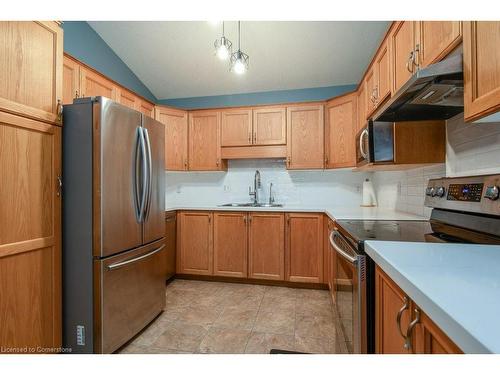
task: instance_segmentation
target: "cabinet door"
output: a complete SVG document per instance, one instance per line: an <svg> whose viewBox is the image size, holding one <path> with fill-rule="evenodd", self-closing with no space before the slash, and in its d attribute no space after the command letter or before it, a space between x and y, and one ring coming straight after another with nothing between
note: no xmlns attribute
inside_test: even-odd
<svg viewBox="0 0 500 375"><path fill-rule="evenodd" d="M138 110L145 115L150 117L152 118L156 117L154 115L154 105L151 103L147 101L140 99L138 99L138 105L137 110Z"/></svg>
<svg viewBox="0 0 500 375"><path fill-rule="evenodd" d="M251 145L253 141L252 124L252 110L226 110L222 112L221 146L244 146Z"/></svg>
<svg viewBox="0 0 500 375"><path fill-rule="evenodd" d="M321 283L323 279L323 214L317 214L287 213L286 238L287 242L286 246L285 269L285 277L287 281L315 283Z"/></svg>
<svg viewBox="0 0 500 375"><path fill-rule="evenodd" d="M301 105L303 106L287 107L287 169L322 169L324 165L324 124L323 105Z"/></svg>
<svg viewBox="0 0 500 375"><path fill-rule="evenodd" d="M13 113L47 122L59 124L61 123L58 113L60 109L58 102L62 105L63 53L63 32L61 27L55 22L15 21L2 21L0 27L0 109Z"/></svg>
<svg viewBox="0 0 500 375"><path fill-rule="evenodd" d="M466 121L473 121L490 114L500 111L500 67L499 63L500 59L500 21L487 21L474 22L464 21L464 41L463 45L464 61L464 116Z"/></svg>
<svg viewBox="0 0 500 375"><path fill-rule="evenodd" d="M0 169L2 173L2 181L0 185L0 341L0 347L56 348L61 346L61 201L58 178L61 174L61 128L10 114L0 112Z"/></svg>
<svg viewBox="0 0 500 375"><path fill-rule="evenodd" d="M254 145L286 145L286 107L264 107L262 108L253 109L253 121Z"/></svg>
<svg viewBox="0 0 500 375"><path fill-rule="evenodd" d="M418 25L419 41L420 46L419 51L419 66L422 68L440 60L450 52L461 42L462 30L462 21L419 21Z"/></svg>
<svg viewBox="0 0 500 375"><path fill-rule="evenodd" d="M376 98L375 93L375 67L372 67L368 72L365 78L365 82L367 102L366 106L367 108L367 114L366 112L367 117L369 117L373 111L375 107L375 102Z"/></svg>
<svg viewBox="0 0 500 375"><path fill-rule="evenodd" d="M254 279L280 280L284 280L285 254L285 238L284 213L264 213L254 212L249 214L249 254L248 277Z"/></svg>
<svg viewBox="0 0 500 375"><path fill-rule="evenodd" d="M417 324L412 332L413 344L413 352L419 354L459 354L463 353L459 347L452 341L448 337L428 316L417 307L413 307L414 315L411 319L415 319L415 315L418 310L419 314L419 323Z"/></svg>
<svg viewBox="0 0 500 375"><path fill-rule="evenodd" d="M375 86L374 90L375 98L375 106L378 107L382 103L390 96L391 92L389 53L388 46L388 42L384 41L382 46L377 55L374 63L375 77Z"/></svg>
<svg viewBox="0 0 500 375"><path fill-rule="evenodd" d="M415 68L413 56L415 48L415 22L409 21L401 21L396 23L396 25L390 35L391 51L391 62L393 87L392 88L393 93L398 91L411 76L415 70Z"/></svg>
<svg viewBox="0 0 500 375"><path fill-rule="evenodd" d="M212 220L213 214L209 212L188 211L179 213L178 229L179 267L178 273L188 274L213 275L213 225Z"/></svg>
<svg viewBox="0 0 500 375"><path fill-rule="evenodd" d="M103 96L112 100L116 100L116 87L113 82L109 80L97 73L85 67L81 66L80 69L80 89L82 97Z"/></svg>
<svg viewBox="0 0 500 375"><path fill-rule="evenodd" d="M74 98L78 98L80 93L79 91L80 85L80 65L75 61L65 56L64 55L63 64L63 105L72 104Z"/></svg>
<svg viewBox="0 0 500 375"><path fill-rule="evenodd" d="M366 119L367 121L367 117L366 115L367 111L366 106L366 91L364 82L363 81L360 85L358 92L357 99L357 127L356 134L364 128L367 124Z"/></svg>
<svg viewBox="0 0 500 375"><path fill-rule="evenodd" d="M214 275L245 278L247 275L247 241L248 235L247 228L248 217L247 213L241 212L214 212Z"/></svg>
<svg viewBox="0 0 500 375"><path fill-rule="evenodd" d="M355 92L329 101L326 106L327 108L327 119L325 128L326 138L326 168L336 168L351 167L356 165L356 146L355 148L357 126L356 101L357 96Z"/></svg>
<svg viewBox="0 0 500 375"><path fill-rule="evenodd" d="M376 267L375 314L375 335L376 353L381 354L411 354L404 346L405 342L400 332L401 329L405 334L410 321L410 301L401 289L378 267ZM398 313L401 316L398 324Z"/></svg>
<svg viewBox="0 0 500 375"><path fill-rule="evenodd" d="M165 169L173 171L182 171L188 169L188 118L187 111L177 110L164 107L156 107L155 112L156 120L159 121L165 125Z"/></svg>
<svg viewBox="0 0 500 375"><path fill-rule="evenodd" d="M136 110L138 109L138 107L140 99L136 95L129 91L125 89L117 87L116 90L116 98L117 102L130 108Z"/></svg>
<svg viewBox="0 0 500 375"><path fill-rule="evenodd" d="M219 111L197 111L189 113L189 135L188 139L189 149L188 155L189 161L189 170L221 170L223 167L220 157L220 130L221 116Z"/></svg>

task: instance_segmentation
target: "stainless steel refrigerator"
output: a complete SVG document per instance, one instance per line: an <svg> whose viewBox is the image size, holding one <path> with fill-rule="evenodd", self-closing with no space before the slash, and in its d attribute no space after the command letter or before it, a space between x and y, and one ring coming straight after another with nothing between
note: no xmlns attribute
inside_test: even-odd
<svg viewBox="0 0 500 375"><path fill-rule="evenodd" d="M74 104L64 106L63 137L63 346L71 349L73 353L111 353L127 342L163 310L165 302L165 215L164 126L153 119L103 97L74 99Z"/></svg>

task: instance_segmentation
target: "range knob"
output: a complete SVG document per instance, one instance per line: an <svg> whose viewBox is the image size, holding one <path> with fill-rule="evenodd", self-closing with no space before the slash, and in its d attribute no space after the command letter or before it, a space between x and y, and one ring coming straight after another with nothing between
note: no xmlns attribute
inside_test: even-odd
<svg viewBox="0 0 500 375"><path fill-rule="evenodd" d="M498 186L494 185L495 186L488 186L486 189L484 197L493 201L498 199L500 195L500 190Z"/></svg>
<svg viewBox="0 0 500 375"><path fill-rule="evenodd" d="M427 187L425 192L426 196L431 196L433 189L432 187Z"/></svg>
<svg viewBox="0 0 500 375"><path fill-rule="evenodd" d="M434 188L431 188L430 192L430 196L435 197L437 193L437 189L433 187Z"/></svg>
<svg viewBox="0 0 500 375"><path fill-rule="evenodd" d="M436 189L436 193L435 193L439 198L444 197L445 193L445 188L442 186Z"/></svg>

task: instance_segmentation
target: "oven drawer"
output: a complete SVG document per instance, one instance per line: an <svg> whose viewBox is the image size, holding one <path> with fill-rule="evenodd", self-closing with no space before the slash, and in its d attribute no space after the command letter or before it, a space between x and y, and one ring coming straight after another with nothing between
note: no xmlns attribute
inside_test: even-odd
<svg viewBox="0 0 500 375"><path fill-rule="evenodd" d="M94 260L95 274L97 278L95 285L96 301L97 305L95 311L95 353L111 353L123 345L143 328L161 312L165 305L165 246L164 239L151 244L102 260Z"/></svg>

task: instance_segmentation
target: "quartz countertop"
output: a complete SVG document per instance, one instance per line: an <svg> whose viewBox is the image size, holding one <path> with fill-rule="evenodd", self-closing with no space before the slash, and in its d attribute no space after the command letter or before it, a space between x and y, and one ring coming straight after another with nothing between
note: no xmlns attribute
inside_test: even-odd
<svg viewBox="0 0 500 375"><path fill-rule="evenodd" d="M366 241L364 250L380 267L383 271L397 283L401 288L465 353L500 353L500 245L483 245L440 243L419 243L376 241Z"/></svg>
<svg viewBox="0 0 500 375"><path fill-rule="evenodd" d="M236 211L243 212L247 211L278 212L314 212L325 213L333 220L428 220L425 217L413 214L401 212L393 210L375 207L363 207L359 206L355 207L326 207L303 205L285 205L282 207L226 207L215 205L188 205L167 207L166 211L185 210L229 211Z"/></svg>

